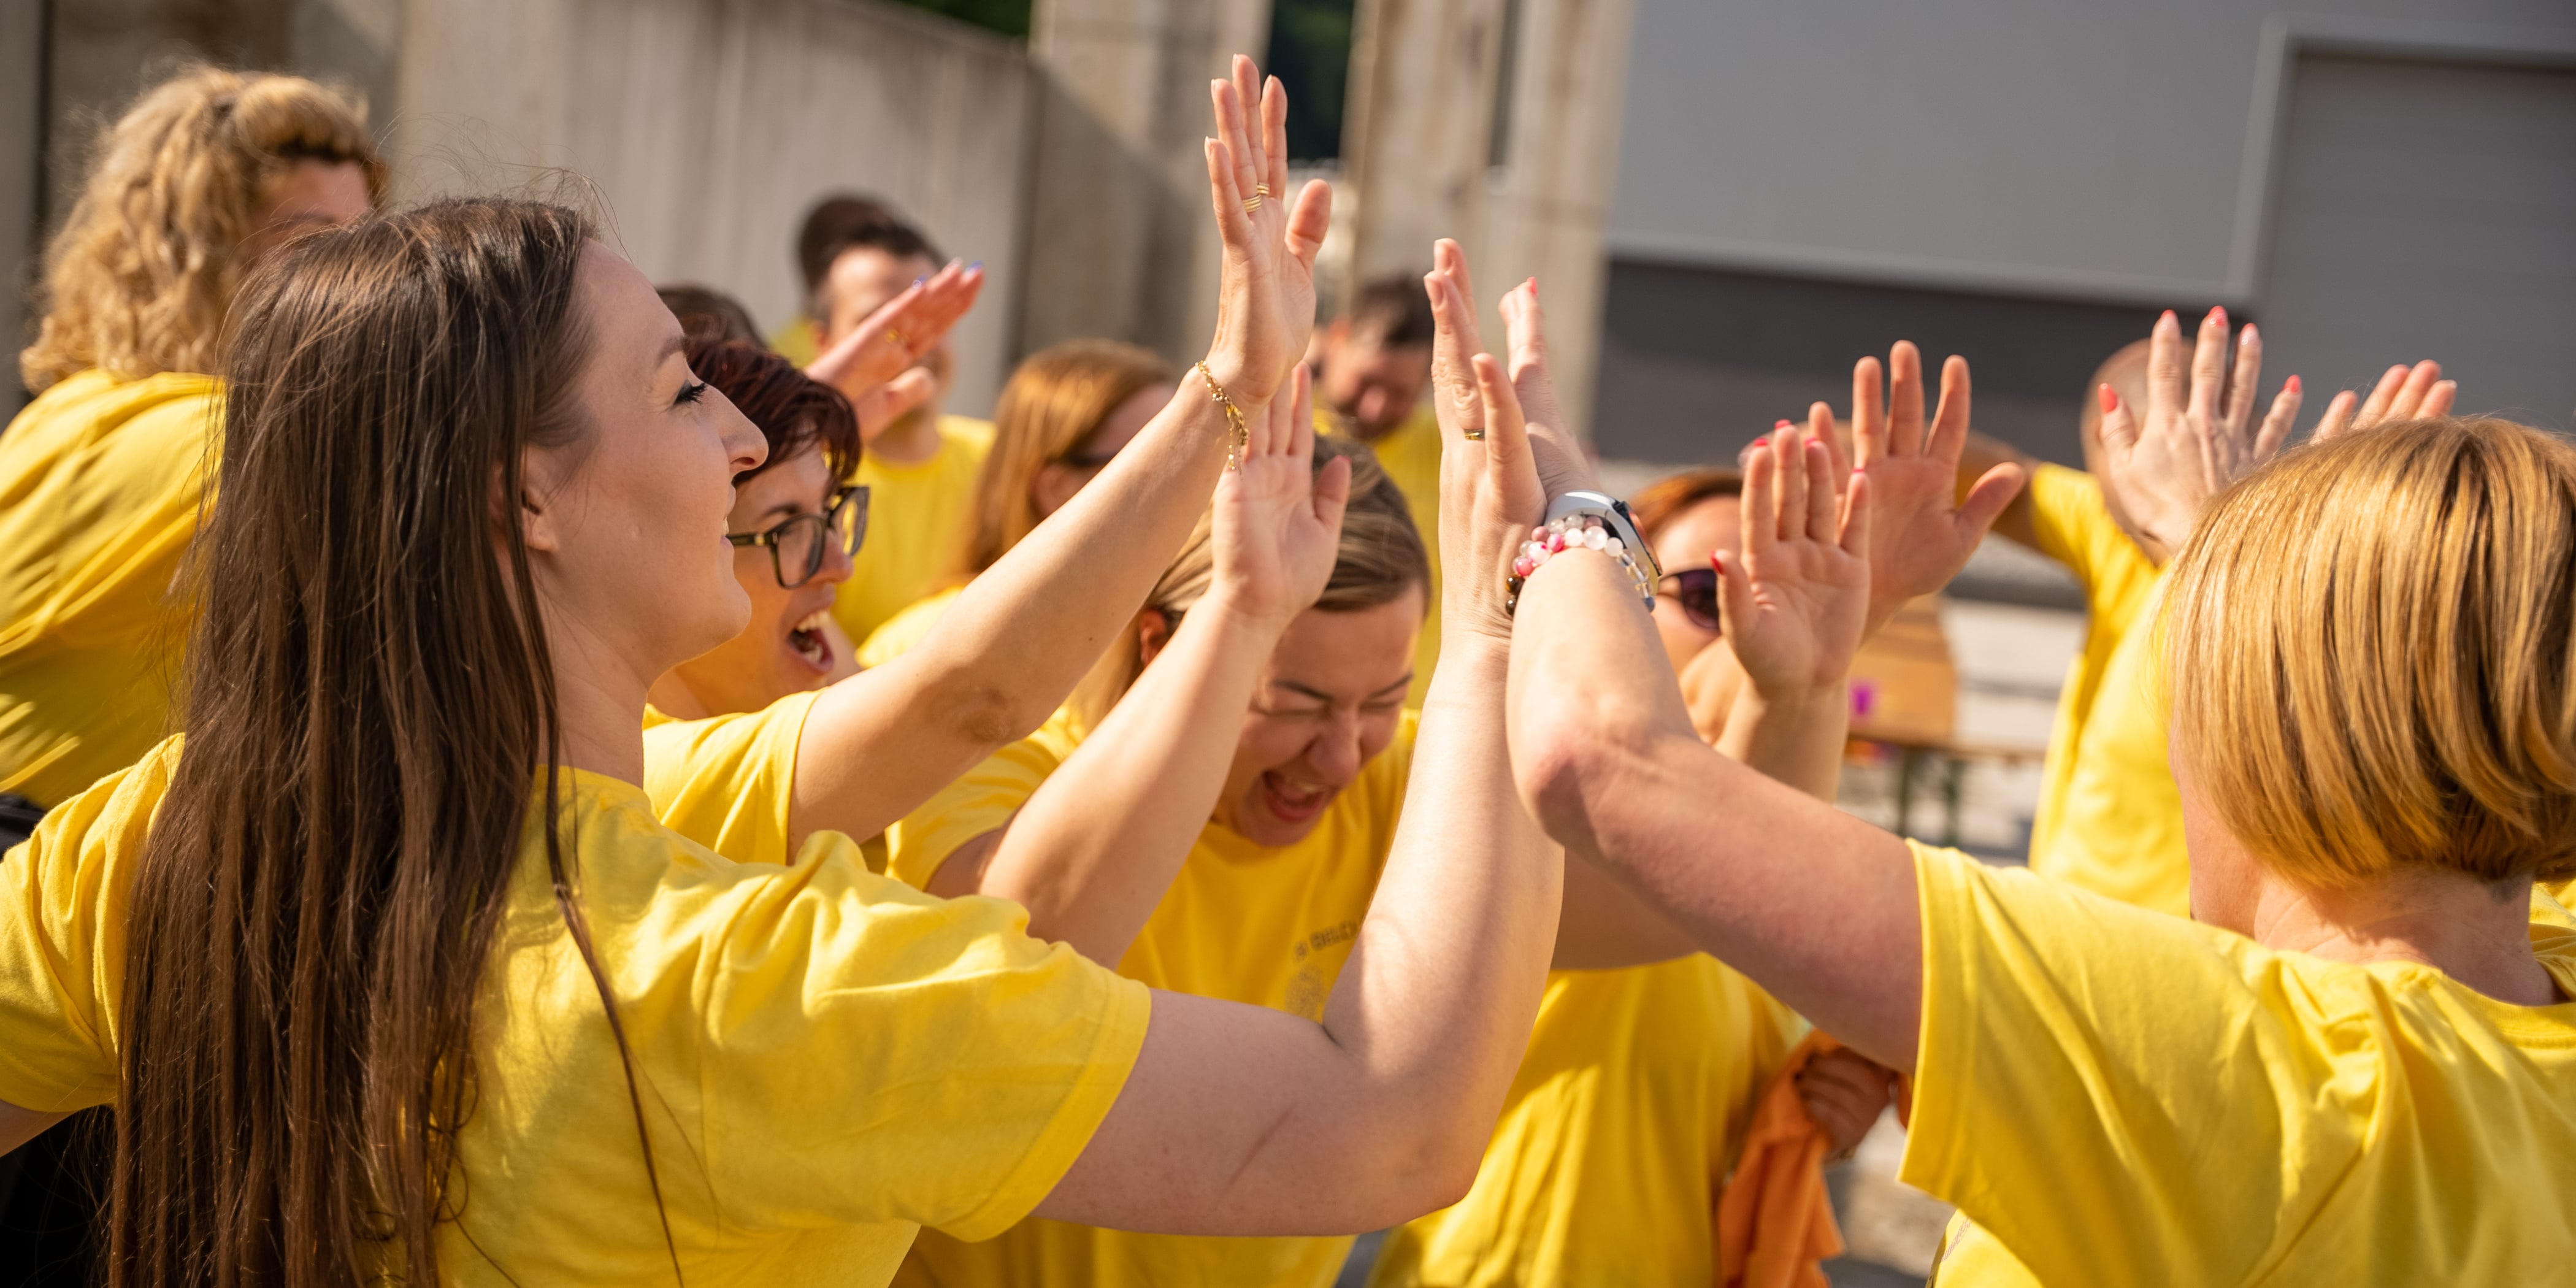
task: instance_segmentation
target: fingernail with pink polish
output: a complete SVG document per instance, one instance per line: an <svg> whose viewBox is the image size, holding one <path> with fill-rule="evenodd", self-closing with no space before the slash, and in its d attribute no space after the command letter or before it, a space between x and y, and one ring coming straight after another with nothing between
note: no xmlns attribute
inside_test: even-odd
<svg viewBox="0 0 2576 1288"><path fill-rule="evenodd" d="M2285 382L2285 391L2292 393L2298 393L2303 392L2303 386L2299 376L2293 373Z"/></svg>
<svg viewBox="0 0 2576 1288"><path fill-rule="evenodd" d="M2100 409L2106 414L2117 408L2118 403L2117 395L2110 385L2106 383L2097 387L2097 393Z"/></svg>

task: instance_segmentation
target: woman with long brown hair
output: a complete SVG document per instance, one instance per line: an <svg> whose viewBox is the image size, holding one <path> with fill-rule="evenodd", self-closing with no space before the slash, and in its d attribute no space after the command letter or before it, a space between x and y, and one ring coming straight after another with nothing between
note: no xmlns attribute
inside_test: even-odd
<svg viewBox="0 0 2576 1288"><path fill-rule="evenodd" d="M41 394L0 435L0 849L23 838L38 817L106 773L132 763L168 731L171 691L187 619L169 592L196 527L205 466L218 438L217 343L228 305L244 271L295 233L356 217L382 199L387 176L358 102L303 78L206 69L187 71L146 92L105 135L79 198L45 253L41 334L19 356L24 380Z"/></svg>
<svg viewBox="0 0 2576 1288"><path fill-rule="evenodd" d="M1462 1191L1535 1001L1557 893L1554 857L1502 799L1455 794L1471 843L1399 851L1386 878L1427 894L1373 911L1320 1022L1149 990L1021 932L1023 913L1001 900L939 901L867 872L846 837L818 832L788 864L735 864L663 827L640 788L645 689L671 667L738 633L747 615L725 532L734 476L763 461L762 438L688 371L681 332L645 280L559 207L462 200L299 241L248 290L235 320L220 497L200 548L208 600L193 641L187 732L59 809L0 872L0 1147L82 1104L119 1105L107 1252L111 1282L556 1282L653 1279L882 1282L920 1224L974 1237L1035 1213L1088 1223L1236 1234L1377 1228ZM1177 417L1207 442L1244 423L1216 509L1250 543L1331 539L1279 387L1295 362L1275 265L1251 245L1239 118L1207 155L1229 249L1227 325L1208 362L1235 402ZM1499 568L1516 537L1483 485L1522 443L1499 433L1489 453L1462 450L1452 544ZM1461 743L1498 751L1499 720L1461 723ZM1485 583L1478 620L1500 622L1499 591Z"/></svg>

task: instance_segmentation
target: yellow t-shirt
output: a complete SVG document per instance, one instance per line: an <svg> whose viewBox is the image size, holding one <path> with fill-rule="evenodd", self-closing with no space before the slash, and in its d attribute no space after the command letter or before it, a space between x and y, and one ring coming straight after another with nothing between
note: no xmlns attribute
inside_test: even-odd
<svg viewBox="0 0 2576 1288"><path fill-rule="evenodd" d="M2506 1006L2419 964L2342 964L2270 949L2225 931L2139 910L2024 873L1990 869L1956 852L1915 846L1926 972L1913 1114L1901 1179L1961 1208L1935 1281L1942 1288L1971 1285L2504 1284L2565 1282L2576 1226L2576 1004ZM2576 931L2535 916L2531 942L2562 990L2576 996Z"/></svg>
<svg viewBox="0 0 2576 1288"><path fill-rule="evenodd" d="M1150 1010L1149 990L1024 933L1025 912L1004 900L938 900L862 869L845 837L819 833L789 867L735 864L661 826L636 786L574 771L565 804L582 907L631 1049L672 1234L690 1283L886 1283L920 1225L986 1238L1025 1216L1076 1159L1117 1097L1140 1050ZM671 1271L614 1039L552 895L535 808L476 1001L476 1098L457 1145L472 1197L441 1231L440 1262L450 1282L515 1285L664 1281ZM0 1101L47 1112L107 1103L116 1096L127 882L180 755L174 738L136 766L57 808L0 870Z"/></svg>
<svg viewBox="0 0 2576 1288"><path fill-rule="evenodd" d="M954 603L964 587L954 586L926 595L890 618L862 643L856 656L861 668L882 666L907 652L924 638L932 627Z"/></svg>
<svg viewBox="0 0 2576 1288"><path fill-rule="evenodd" d="M213 377L173 372L125 382L93 369L56 383L23 409L0 436L0 789L51 807L71 798L105 774L133 763L169 732L190 617L171 592L196 528L201 495L218 445L223 386Z"/></svg>
<svg viewBox="0 0 2576 1288"><path fill-rule="evenodd" d="M1337 796L1305 840L1280 849L1258 846L1214 823L1207 825L1172 884L1120 964L1119 974L1157 988L1259 1005L1317 1019L1364 920L1393 838L1414 742L1415 719L1406 715L1392 744ZM1137 1285L1205 1284L1328 1285L1347 1257L1350 1238L1226 1238L1128 1233L1033 1219L984 1244L925 1234L897 1278L904 1285ZM959 845L1002 827L1080 742L1075 721L1061 712L1037 733L1005 749L932 799L892 832L890 873L921 886Z"/></svg>
<svg viewBox="0 0 2576 1288"><path fill-rule="evenodd" d="M2042 793L2034 816L2029 862L2032 870L2126 902L2177 915L2188 915L2189 866L2182 833L2179 797L2167 759L2167 711L2153 623L2162 575L2111 518L2096 481L2080 471L2042 464L2031 477L2034 521L2043 551L2072 570L2086 590L2090 617L2083 651L2070 665L2043 770Z"/></svg>
<svg viewBox="0 0 2576 1288"><path fill-rule="evenodd" d="M791 827L795 773L804 723L821 690L790 694L763 709L681 722L648 706L644 722L644 788L661 823L683 836L736 862L789 864L803 840ZM873 873L886 871L885 838L880 834L858 844L862 863Z"/></svg>
<svg viewBox="0 0 2576 1288"><path fill-rule="evenodd" d="M865 455L852 480L871 489L867 530L851 577L839 587L833 611L849 639L862 642L894 615L922 597L955 568L964 545L977 480L994 438L990 422L942 415L937 426L942 443L929 460L913 465L891 465L872 453Z"/></svg>
<svg viewBox="0 0 2576 1288"><path fill-rule="evenodd" d="M768 339L772 350L800 369L811 365L819 356L819 338L812 319L799 315L776 329Z"/></svg>
<svg viewBox="0 0 2576 1288"><path fill-rule="evenodd" d="M1413 681L1407 697L1407 707L1419 710L1439 653L1440 565L1438 537L1439 493L1442 441L1435 414L1427 402L1383 436L1368 443L1377 462L1402 494L1420 532L1429 563L1431 579L1427 594L1428 610L1417 644ZM1316 414L1318 432L1339 434L1340 419L1320 410Z"/></svg>
<svg viewBox="0 0 2576 1288"><path fill-rule="evenodd" d="M1629 969L1552 972L1528 1048L1470 1194L1458 1204L1401 1226L1382 1245L1372 1288L1580 1284L1705 1288L1718 1282L1712 1228L1718 1193L1740 1154L1757 1096L1806 1027L1794 1014L1739 974L1702 953Z"/></svg>

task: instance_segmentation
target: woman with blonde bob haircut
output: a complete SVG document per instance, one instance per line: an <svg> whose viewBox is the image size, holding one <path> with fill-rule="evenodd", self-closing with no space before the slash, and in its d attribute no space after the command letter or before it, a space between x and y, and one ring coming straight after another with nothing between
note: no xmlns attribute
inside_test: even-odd
<svg viewBox="0 0 2576 1288"><path fill-rule="evenodd" d="M858 660L865 666L884 665L914 645L955 599L959 588L991 567L1095 477L1171 398L1178 382L1168 363L1148 350L1118 341L1086 339L1057 344L1024 360L1006 383L996 406L994 441L976 482L961 561L946 585L898 613L862 642Z"/></svg>
<svg viewBox="0 0 2576 1288"><path fill-rule="evenodd" d="M1916 1078L1903 1180L1960 1207L1934 1275L1939 1285L2555 1282L2575 1241L2576 933L2563 906L2533 885L2576 871L2576 447L2504 420L2437 418L2351 432L2286 453L2215 500L2172 565L2162 618L2195 921L2187 922L1886 835L1700 748L1670 682L1644 683L1657 639L1615 566L1585 554L1549 561L1524 587L1515 638L1512 750L1525 799L1569 852L1609 867L1721 958L1857 1049ZM1812 571L1829 523L1746 552L1754 591L1731 638L1779 622L1829 640L1835 590Z"/></svg>
<svg viewBox="0 0 2576 1288"><path fill-rule="evenodd" d="M193 534L223 397L215 354L242 271L301 230L350 220L382 201L387 176L358 102L307 79L198 68L149 89L105 134L80 198L45 254L42 332L19 356L25 382L43 392L0 435L0 849L24 837L40 814L142 756L168 729L175 661L186 625L169 591Z"/></svg>

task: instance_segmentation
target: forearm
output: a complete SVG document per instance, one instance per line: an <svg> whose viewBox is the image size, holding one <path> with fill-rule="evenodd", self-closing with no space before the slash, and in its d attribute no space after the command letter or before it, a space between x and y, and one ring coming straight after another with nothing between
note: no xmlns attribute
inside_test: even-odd
<svg viewBox="0 0 2576 1288"><path fill-rule="evenodd" d="M1186 387L1095 480L965 589L925 640L892 663L834 685L816 701L800 738L792 831L801 834L828 828L861 837L881 831L994 750L1034 730L1065 699L1111 641L1119 636L1204 510L1225 457L1226 421L1204 391Z"/></svg>
<svg viewBox="0 0 2576 1288"><path fill-rule="evenodd" d="M1012 899L1029 909L1031 935L1068 943L1098 963L1116 966L1185 861L1221 789L1260 668L1277 642L1277 629L1242 617L1214 596L1193 607L1169 645L1100 724L1015 816L974 885L974 892Z"/></svg>
<svg viewBox="0 0 2576 1288"><path fill-rule="evenodd" d="M1510 710L1519 788L1550 835L1626 883L1708 950L1862 1052L1900 1069L1911 1066L1920 1001L1920 931L1910 855L1899 841L1727 758L1698 741L1648 623L1620 571L1609 560L1586 553L1551 560L1523 588L1513 646Z"/></svg>
<svg viewBox="0 0 2576 1288"><path fill-rule="evenodd" d="M1402 1157L1464 1158L1471 1177L1535 1015L1558 915L1561 875L1558 852L1523 809L1513 790L1502 702L1510 652L1504 642L1463 630L1444 636L1441 658L1425 700L1401 822L1357 944L1327 1003L1323 1027L1351 1060L1353 1105Z"/></svg>
<svg viewBox="0 0 2576 1288"><path fill-rule="evenodd" d="M1850 700L1843 682L1794 694L1766 695L1748 684L1729 711L1726 726L1716 744L1719 751L1746 766L1792 788L1828 803L1835 799L1848 729Z"/></svg>

